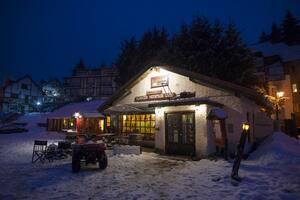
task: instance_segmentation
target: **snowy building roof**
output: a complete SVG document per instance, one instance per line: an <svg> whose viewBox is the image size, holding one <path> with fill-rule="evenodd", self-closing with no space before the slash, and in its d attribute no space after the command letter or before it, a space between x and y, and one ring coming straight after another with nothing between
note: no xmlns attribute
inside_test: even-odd
<svg viewBox="0 0 300 200"><path fill-rule="evenodd" d="M267 42L265 43L258 44L256 45L250 46L250 49L255 52L261 52L265 57L277 55L281 57L282 61L285 62L297 60L300 60L300 45L297 45L289 46L284 43L280 43L272 44Z"/></svg>
<svg viewBox="0 0 300 200"><path fill-rule="evenodd" d="M87 101L75 103L71 103L64 106L54 111L48 115L48 118L53 118L72 117L75 112L79 112L83 117L103 117L103 115L97 111L97 108L106 100L94 100L90 101Z"/></svg>

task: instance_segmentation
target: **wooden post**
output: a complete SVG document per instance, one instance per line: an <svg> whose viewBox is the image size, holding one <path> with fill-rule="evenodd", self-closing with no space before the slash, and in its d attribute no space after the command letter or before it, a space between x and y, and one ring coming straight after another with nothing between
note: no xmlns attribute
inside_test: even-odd
<svg viewBox="0 0 300 200"><path fill-rule="evenodd" d="M239 181L241 181L241 179L238 175L238 173L239 169L243 154L245 144L247 136L249 133L249 129L250 131L249 127L246 131L246 129L243 129L238 146L237 147L237 151L235 157L233 166L231 176L232 179Z"/></svg>

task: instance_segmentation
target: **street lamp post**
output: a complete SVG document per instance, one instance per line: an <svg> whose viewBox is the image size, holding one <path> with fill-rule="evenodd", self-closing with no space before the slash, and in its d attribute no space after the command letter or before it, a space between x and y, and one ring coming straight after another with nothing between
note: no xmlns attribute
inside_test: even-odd
<svg viewBox="0 0 300 200"><path fill-rule="evenodd" d="M276 95L276 103L275 107L276 111L276 120L279 120L279 105L280 101L284 94L284 92L280 91L281 92L277 92Z"/></svg>
<svg viewBox="0 0 300 200"><path fill-rule="evenodd" d="M247 136L249 134L250 130L250 124L247 122L246 122L242 124L242 132L239 143L237 147L237 151L235 157L233 166L231 176L232 179L237 181L241 181L241 179L238 175L238 172L242 158L244 150L244 148Z"/></svg>
<svg viewBox="0 0 300 200"><path fill-rule="evenodd" d="M41 101L37 101L36 104L38 112L41 112Z"/></svg>

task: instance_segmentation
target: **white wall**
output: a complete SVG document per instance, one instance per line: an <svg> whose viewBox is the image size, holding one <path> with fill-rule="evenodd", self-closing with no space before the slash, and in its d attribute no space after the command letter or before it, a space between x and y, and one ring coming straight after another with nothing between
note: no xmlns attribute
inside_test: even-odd
<svg viewBox="0 0 300 200"><path fill-rule="evenodd" d="M155 108L156 120L155 145L155 148L165 152L165 140L166 136L165 117L167 113L184 111L188 111L195 112L195 141L196 155L200 157L208 155L214 152L213 136L209 130L208 132L208 121L206 120L207 112L207 106L203 105L197 106L192 105L190 106L171 106L160 108Z"/></svg>
<svg viewBox="0 0 300 200"><path fill-rule="evenodd" d="M169 76L169 87L171 91L178 94L184 91L192 92L196 92L196 97L210 98L209 99L220 103L224 105L224 109L228 114L228 119L226 119L226 128L228 128L228 124L233 124L233 131L229 133L228 130L229 148L230 152L234 152L241 133L241 126L243 122L247 121L247 111L249 114L250 123L252 123L252 113L256 113L259 112L259 107L252 101L244 97L238 97L232 92L226 91L220 88L216 88L210 87L193 82L187 77L162 69L160 71L152 70L148 74L144 74L144 78L130 89L130 94L121 98L112 105L129 104L138 104L138 102L134 102L135 97L146 95L146 91L158 90L163 88L151 88L151 77L165 75ZM207 135L208 132L211 132L211 128L205 119L207 114L210 110L212 106L208 106L205 112L196 112L196 128L197 132L196 137L196 148L197 154L209 154L214 150L214 146L210 142L212 134ZM159 128L160 132L156 134L156 147L164 151L165 140L165 136L163 132L165 129L164 116L164 112L178 111L183 110L193 110L192 107L178 106L176 107L167 107L159 114L159 109L155 110L157 116L158 123L160 123ZM258 135L262 133L256 132L255 135ZM140 102L141 103L150 103L149 102ZM251 132L251 137L253 136L253 132Z"/></svg>

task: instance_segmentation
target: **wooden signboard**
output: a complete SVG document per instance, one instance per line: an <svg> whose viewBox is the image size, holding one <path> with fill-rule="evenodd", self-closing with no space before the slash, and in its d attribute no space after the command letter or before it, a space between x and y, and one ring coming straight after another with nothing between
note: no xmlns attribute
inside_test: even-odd
<svg viewBox="0 0 300 200"><path fill-rule="evenodd" d="M169 99L176 96L176 94L174 93L162 93L158 94L155 94L140 96L135 97L135 101L137 102L146 101L163 100Z"/></svg>
<svg viewBox="0 0 300 200"><path fill-rule="evenodd" d="M155 88L160 87L168 86L168 77L166 76L155 76L157 77L152 77L151 80L151 88Z"/></svg>

